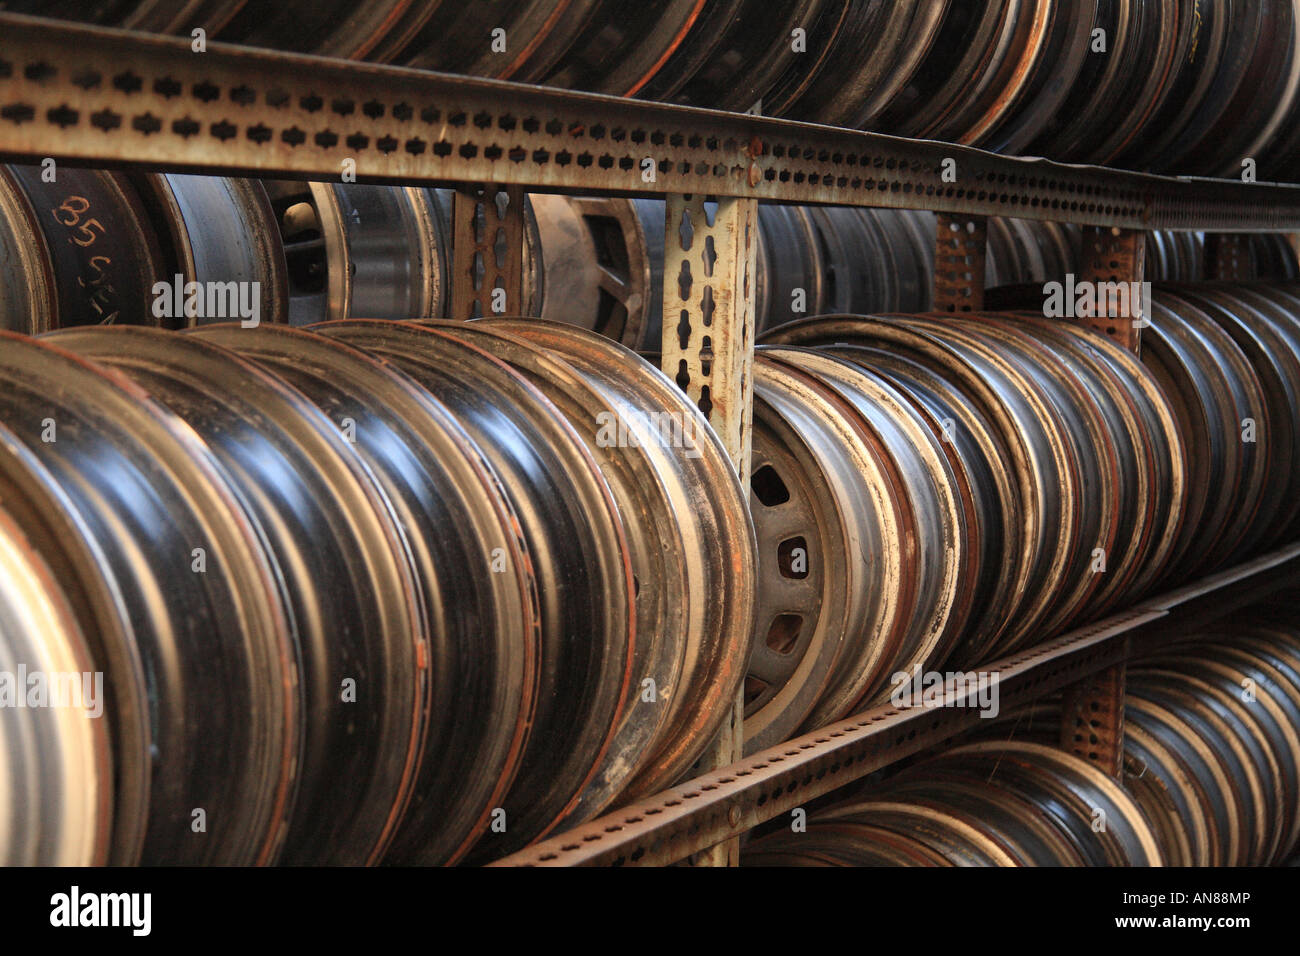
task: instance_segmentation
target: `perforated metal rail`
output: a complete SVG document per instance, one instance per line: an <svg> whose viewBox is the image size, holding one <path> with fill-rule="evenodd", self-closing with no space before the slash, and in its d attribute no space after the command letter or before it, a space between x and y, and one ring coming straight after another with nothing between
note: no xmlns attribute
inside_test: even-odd
<svg viewBox="0 0 1300 956"><path fill-rule="evenodd" d="M658 865L671 864L696 851L741 834L833 790L975 726L981 718L973 685L966 692L948 692L942 707L898 708L887 704L773 748L530 847L494 864L500 866ZM1186 636L1190 622L1226 615L1300 576L1300 545L1293 545L1139 605L1014 656L982 667L996 687L1001 712L1062 689L1119 665L1133 653L1149 652Z"/></svg>
<svg viewBox="0 0 1300 956"><path fill-rule="evenodd" d="M190 41L0 14L0 155L12 161L55 161L324 180L338 178L350 162L359 181L520 185L532 190L609 194L745 196L767 201L919 208L965 215L1003 215L1132 228L1274 231L1300 228L1300 188L1229 181L1174 179L995 155L975 149L763 118L216 44L194 53Z"/></svg>
<svg viewBox="0 0 1300 956"><path fill-rule="evenodd" d="M752 366L755 314L755 259L757 247L757 205L755 201L726 196L715 203L711 214L703 197L669 194L666 204L664 276L662 288L662 368L703 412L721 439L746 489L751 469L751 432L753 397ZM740 687L728 721L699 764L703 768L728 766L743 755L744 687ZM735 865L739 847L734 841L717 846L694 861L700 865Z"/></svg>

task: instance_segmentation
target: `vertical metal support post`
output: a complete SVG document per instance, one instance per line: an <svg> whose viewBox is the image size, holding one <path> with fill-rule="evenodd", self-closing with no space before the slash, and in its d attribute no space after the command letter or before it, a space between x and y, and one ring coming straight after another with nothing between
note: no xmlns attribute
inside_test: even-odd
<svg viewBox="0 0 1300 956"><path fill-rule="evenodd" d="M753 389L752 370L755 311L755 256L757 244L757 201L732 197L706 203L704 196L668 195L666 205L665 257L662 308L663 321L662 368L702 410L722 441L746 489L750 474ZM743 690L738 692L731 716L701 762L701 773L729 765L743 758ZM694 856L693 865L729 866L738 864L739 842L733 839Z"/></svg>
<svg viewBox="0 0 1300 956"><path fill-rule="evenodd" d="M1126 664L1121 662L1065 689L1063 693L1063 708L1060 735L1060 747L1091 763L1115 779L1121 778L1124 732L1124 705Z"/></svg>
<svg viewBox="0 0 1300 956"><path fill-rule="evenodd" d="M1118 228L1084 227L1078 281L1093 283L1092 308L1084 308L1078 320L1138 355L1142 328L1145 324L1146 296L1144 281L1145 231ZM1125 663L1120 663L1064 690L1060 747L1094 764L1118 780L1122 769L1124 730Z"/></svg>
<svg viewBox="0 0 1300 956"><path fill-rule="evenodd" d="M450 317L462 320L488 315L524 315L523 288L524 262L524 194L522 186L459 186L454 195L451 301Z"/></svg>
<svg viewBox="0 0 1300 956"><path fill-rule="evenodd" d="M1237 233L1208 233L1206 237L1205 256L1206 278L1216 280L1239 280L1249 278L1253 275L1251 252L1246 235Z"/></svg>
<svg viewBox="0 0 1300 956"><path fill-rule="evenodd" d="M1091 309L1086 302L1078 320L1086 326L1105 335L1136 354L1140 352L1140 331L1147 321L1143 313L1145 307L1144 264L1146 237L1145 231L1109 227L1084 227L1078 281L1091 283L1094 290Z"/></svg>
<svg viewBox="0 0 1300 956"><path fill-rule="evenodd" d="M706 204L702 196L669 195L666 204L666 221L663 308L662 368L704 412L722 441L743 480L747 483L751 444L752 384L750 370L754 330L754 279L758 205L754 199L726 198Z"/></svg>
<svg viewBox="0 0 1300 956"><path fill-rule="evenodd" d="M982 216L961 216L938 213L936 217L936 249L935 254L933 308L935 312L978 312L984 308L986 240L986 219Z"/></svg>

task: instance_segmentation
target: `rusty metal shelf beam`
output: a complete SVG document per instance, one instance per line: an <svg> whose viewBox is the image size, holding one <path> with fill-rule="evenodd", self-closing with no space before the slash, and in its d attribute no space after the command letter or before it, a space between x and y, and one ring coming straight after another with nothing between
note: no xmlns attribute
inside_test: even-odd
<svg viewBox="0 0 1300 956"><path fill-rule="evenodd" d="M211 43L199 54L188 41L0 13L0 157L19 162L41 161L319 180L337 179L351 160L358 181L417 183L491 183L544 191L626 195L704 194L784 202L918 208L959 215L1000 215L1137 229L1197 229L1241 232L1300 230L1300 186L1162 177L997 155L966 147L727 113Z"/></svg>
<svg viewBox="0 0 1300 956"><path fill-rule="evenodd" d="M980 721L974 687L964 694L949 693L942 707L898 708L887 704L765 751L535 845L493 864L499 866L665 865L740 834L846 784L972 728ZM1187 638L1189 623L1231 614L1239 606L1300 578L1300 544L1293 545L1161 596L984 668L996 686L1002 711L1047 695L1118 665L1130 657Z"/></svg>

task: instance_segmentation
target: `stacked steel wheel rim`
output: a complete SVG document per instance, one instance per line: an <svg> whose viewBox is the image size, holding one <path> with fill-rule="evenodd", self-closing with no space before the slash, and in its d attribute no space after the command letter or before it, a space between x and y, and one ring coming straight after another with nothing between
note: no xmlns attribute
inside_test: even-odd
<svg viewBox="0 0 1300 956"><path fill-rule="evenodd" d="M1067 282L1067 275L1080 276L1083 230L1076 224L994 217L987 219L986 304L1001 309L1015 304L1028 290L1002 287L1048 282ZM1155 230L1144 233L1144 277L1151 282L1192 282L1207 278L1207 237L1205 233ZM1237 267L1241 279L1295 279L1299 274L1295 252L1283 234L1236 234L1242 246Z"/></svg>
<svg viewBox="0 0 1300 956"><path fill-rule="evenodd" d="M108 858L113 791L110 743L107 725L94 713L105 701L92 699L86 709L21 707L3 721L4 743L0 750L0 776L9 781L0 800L0 854L7 863L22 865L104 864ZM53 572L22 529L8 514L0 514L0 564L3 568L3 590L0 594L0 670L8 676L28 672L45 675L93 673L90 650L73 607L58 585ZM5 692L23 694L25 705L29 689L23 681ZM95 697L96 688L79 684L80 693ZM18 701L6 700L5 707L15 707Z"/></svg>
<svg viewBox="0 0 1300 956"><path fill-rule="evenodd" d="M970 313L954 316L824 316L787 324L764 335L756 354L754 452L751 505L759 537L762 581L747 694L747 746L754 751L882 702L901 676L946 665L968 668L1007 655L1142 598L1294 539L1297 496L1290 461L1300 430L1295 394L1300 312L1288 284L1158 286L1143 361L1096 332L1031 313ZM902 637L923 618L929 640L918 644Z"/></svg>
<svg viewBox="0 0 1300 956"><path fill-rule="evenodd" d="M1236 560L1286 538L1295 519L1290 475L1269 478L1266 465L1295 443L1297 367L1270 349L1291 346L1300 326L1287 285L1162 287L1144 364L1100 335L1030 315L823 317L779 328L758 351L752 488L759 557L731 466L697 410L654 368L598 334L534 320L434 324L351 319L306 329L203 326L185 335L158 329L67 328L38 341L10 335L11 419L62 428L61 444L34 428L10 439L8 509L59 577L114 691L112 737L121 761L114 802L141 810L140 824L114 832L113 859L186 859L173 831L196 809L223 819L196 859L307 862L326 844L333 862L488 860L683 776L721 723L747 664L751 751L847 716L884 698L900 673L988 661L1212 566L1200 541L1215 541L1214 561ZM148 684L159 659L199 669L203 651L169 623L189 602L234 635L227 704L263 746L226 759L239 788L153 793L149 767L172 779L178 748L142 722L146 698L166 696L174 735L194 695ZM112 435L114 495L93 487L105 464L77 448L105 408L123 411ZM349 685L341 660L390 683L343 720L333 699ZM357 786L343 802L327 786L325 754L355 754ZM1244 415L1281 443L1278 451L1233 444ZM497 649L491 664L460 657L486 620ZM152 610L147 638L128 609L156 590L177 603ZM676 435L646 433L637 413L676 414ZM501 569L468 584L447 570L497 560ZM1261 819L1265 760L1255 751L1255 820ZM326 642L320 621L349 621L348 640ZM1188 450L1209 464L1206 487L1193 488ZM154 521L171 522L175 538L137 540ZM83 383L79 397L54 386L65 374ZM479 736L440 736L435 728L470 726ZM167 461L171 477L152 476L151 459ZM158 488L147 508L128 491Z"/></svg>
<svg viewBox="0 0 1300 956"><path fill-rule="evenodd" d="M760 350L755 372L756 420L754 435L753 509L766 563L751 665L746 736L750 750L778 743L800 726L819 726L859 709L878 696L891 669L921 665L947 653L954 635L953 608L969 601L964 520L950 465L928 423L889 382L842 359L806 350L777 348ZM827 535L826 518L836 530Z"/></svg>
<svg viewBox="0 0 1300 956"><path fill-rule="evenodd" d="M805 831L774 832L753 841L742 858L746 865L1036 865L1262 866L1283 864L1294 854L1300 834L1300 749L1295 730L1300 713L1300 634L1288 622L1290 597L1282 605L1253 611L1228 634L1201 633L1129 667L1125 705L1122 775L1118 781L1087 761L1058 749L1061 704L1051 698L990 722L971 735L983 739L949 748L810 818Z"/></svg>
<svg viewBox="0 0 1300 956"><path fill-rule="evenodd" d="M454 197L452 190L345 183L296 183L187 175L71 170L61 181L45 182L40 167L13 165L0 170L0 242L6 277L0 299L0 324L29 335L61 327L100 324L140 324L179 328L231 318L188 313L188 292L160 300L155 286L220 283L255 288L259 320L300 326L340 318L421 319L468 318L451 314ZM658 348L663 337L658 290L663 281L664 203L660 200L536 195L525 197L521 312L599 332L640 352ZM759 330L799 316L829 312L921 311L929 307L934 255L932 214L910 211L761 206L756 291Z"/></svg>
<svg viewBox="0 0 1300 956"><path fill-rule="evenodd" d="M1169 866L1255 866L1284 864L1295 851L1300 836L1296 720L1300 713L1300 636L1289 622L1285 604L1249 610L1227 633L1221 624L1133 662L1127 673L1121 783L1142 810ZM1061 704L1054 698L1023 707L972 733L995 747L1013 736L1019 742L1048 746L1060 740ZM1294 595L1284 591L1282 600L1288 603Z"/></svg>
<svg viewBox="0 0 1300 956"><path fill-rule="evenodd" d="M78 805L49 800L43 811L55 838L41 851L68 862L435 863L491 860L641 792L654 792L684 775L726 717L745 665L752 624L755 540L736 474L703 418L656 368L594 333L532 321L434 324L349 320L303 329L210 324L186 334L147 328L68 328L41 340L5 335L6 422L20 423L3 442L4 557L16 572L5 599L18 600L39 579L50 592L24 613L53 623L45 649L7 637L3 649L42 666L56 659L104 672L108 692L102 723L75 709L55 714L66 726L50 754L88 783ZM638 422L661 410L687 422L688 446L648 431L604 441L605 412ZM5 860L33 859L30 842L6 835ZM31 726L49 735L53 718Z"/></svg>
<svg viewBox="0 0 1300 956"><path fill-rule="evenodd" d="M743 865L1068 866L1096 865L1159 866L1164 862L1156 835L1138 803L1113 779L1085 760L1036 742L973 742L942 752L896 775L868 796L850 800L809 818L806 832L779 832L755 840L742 858ZM1102 813L1107 825L1094 826Z"/></svg>
<svg viewBox="0 0 1300 956"><path fill-rule="evenodd" d="M803 343L876 370L907 391L915 404L925 408L950 456L964 463L965 486L972 489L976 536L971 549L991 557L989 541L1002 541L984 586L1001 593L1018 592L1022 606L1003 604L986 610L986 623L964 632L968 653L977 658L995 653L984 633L1010 632L999 648L1009 652L1030 634L1046 634L1077 618L1085 602L1097 612L1148 585L1172 547L1185 496L1185 448L1164 394L1134 358L1105 338L1068 325L1005 316L977 315L956 320L924 317L823 317L790 324L766 336L765 342ZM1080 551L1089 556L1097 546L1120 558L1113 578L1098 578L1082 569ZM1076 517L1072 500L1082 502L1081 493L1101 496L1093 506L1078 505L1091 519ZM1070 494L1083 475L1089 490ZM1106 515L1103 524L1078 523Z"/></svg>
<svg viewBox="0 0 1300 956"><path fill-rule="evenodd" d="M293 680L289 627L253 528L220 476L210 451L133 384L62 349L8 335L4 352L6 421L37 426L10 434L9 482L27 493L7 508L16 515L57 503L64 530L78 535L53 547L95 555L77 558L76 573L59 578L66 591L105 595L84 632L120 639L95 657L111 688L117 783L115 859L154 859L172 854L197 861L267 860L273 856L290 784L288 759L298 730L290 692ZM192 810L213 818L213 838L186 845ZM63 441L41 442L41 421L57 426L63 420ZM191 552L202 547L212 570L201 575L191 571ZM199 759L196 741L228 741Z"/></svg>
<svg viewBox="0 0 1300 956"><path fill-rule="evenodd" d="M1127 703L1133 714L1125 745L1125 779L1171 847L1170 860L1181 865L1261 866L1283 864L1295 851L1300 833L1295 723L1300 693L1300 635L1276 612L1254 611L1228 633L1201 634L1136 667Z"/></svg>

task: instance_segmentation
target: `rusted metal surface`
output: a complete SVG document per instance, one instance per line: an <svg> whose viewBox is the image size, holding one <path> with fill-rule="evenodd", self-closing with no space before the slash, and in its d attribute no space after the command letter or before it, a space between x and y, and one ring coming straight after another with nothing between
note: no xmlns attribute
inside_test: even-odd
<svg viewBox="0 0 1300 956"><path fill-rule="evenodd" d="M960 705L976 693L973 686L965 693L948 693L943 706L900 709L888 704L770 749L524 850L493 865L659 865L672 863L701 848L726 840L837 788L979 724L979 709ZM997 688L1002 711L1047 695L1122 663L1131 649L1138 653L1186 636L1188 625L1232 612L1238 598L1258 600L1260 591L1273 591L1298 577L1300 545L1293 545L1143 603L1033 649L984 666Z"/></svg>
<svg viewBox="0 0 1300 956"><path fill-rule="evenodd" d="M934 311L962 312L981 311L984 306L985 259L986 251L986 219L982 216L963 216L940 214L936 216L936 247L934 271Z"/></svg>
<svg viewBox="0 0 1300 956"><path fill-rule="evenodd" d="M707 205L703 196L673 196L666 203L666 239L664 276L662 367L706 414L741 476L749 475L753 384L747 362L754 339L755 252L757 241L757 204L749 200L726 198Z"/></svg>
<svg viewBox="0 0 1300 956"><path fill-rule="evenodd" d="M1142 296L1133 292L1141 289L1144 275L1145 235L1142 231L1117 228L1084 227L1080 257L1080 281L1092 282L1097 291L1090 305L1080 317L1082 324L1107 336L1135 354L1139 353L1141 331L1144 321ZM1106 294L1107 289L1117 290L1115 295Z"/></svg>
<svg viewBox="0 0 1300 956"><path fill-rule="evenodd" d="M523 315L524 227L524 196L521 187L467 186L456 190L453 204L452 295L451 318L462 319L491 315Z"/></svg>
<svg viewBox="0 0 1300 956"><path fill-rule="evenodd" d="M1300 188L1215 180L1187 180L997 156L980 150L733 114L215 44L202 54L192 53L190 41L54 23L0 14L0 154L17 160L50 157L71 165L109 162L130 166L291 178L336 179L345 160L353 160L358 181L421 183L484 182L527 186L530 190L659 195L674 193L746 196L770 201L884 206L1146 228L1264 231L1300 227ZM956 181L943 177L947 159L956 165ZM77 50L76 65L66 67L68 50Z"/></svg>
<svg viewBox="0 0 1300 956"><path fill-rule="evenodd" d="M868 710L850 719L803 736L696 779L503 860L494 865L661 865L673 862L700 848L726 840L908 755L934 745L978 724L979 709L960 704L954 696L942 707L896 708L889 704ZM1021 695L1047 693L1120 660L1121 650L1112 637L1162 615L1157 611L1132 611L1092 626L1028 653L989 666L1004 707Z"/></svg>
<svg viewBox="0 0 1300 956"><path fill-rule="evenodd" d="M707 205L703 196L670 195L666 204L665 254L664 258L662 368L705 413L747 488L750 465L753 392L751 361L754 336L755 267L758 229L756 201L726 197ZM737 694L733 711L700 766L705 769L727 766L743 756L743 687ZM736 865L739 845L734 841L701 855L695 862L702 865Z"/></svg>
<svg viewBox="0 0 1300 956"><path fill-rule="evenodd" d="M1105 669L1066 689L1063 696L1063 718L1061 723L1060 744L1062 748L1094 764L1109 776L1119 778L1123 753L1124 696L1126 665L1122 662Z"/></svg>
<svg viewBox="0 0 1300 956"><path fill-rule="evenodd" d="M744 707L743 690L739 693L723 728L700 762L700 770L721 769L729 766L743 757L743 742L744 738L743 723ZM703 849L687 858L692 867L733 867L739 865L740 848L739 835Z"/></svg>

